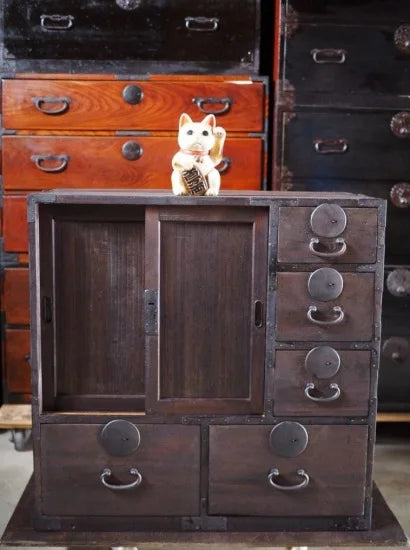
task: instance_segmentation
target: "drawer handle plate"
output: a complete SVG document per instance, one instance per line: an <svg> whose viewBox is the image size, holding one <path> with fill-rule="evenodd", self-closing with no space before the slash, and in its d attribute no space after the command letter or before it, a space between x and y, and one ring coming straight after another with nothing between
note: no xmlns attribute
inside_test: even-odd
<svg viewBox="0 0 410 550"><path fill-rule="evenodd" d="M319 257L326 258L335 258L344 255L347 249L347 244L343 238L337 238L334 244L341 245L339 249L331 252L322 252L316 249L316 245L320 243L320 239L316 238L312 238L309 245L309 249L311 253Z"/></svg>
<svg viewBox="0 0 410 550"><path fill-rule="evenodd" d="M405 182L396 184L391 188L390 193L390 197L392 204L396 207L401 209L405 209L410 207L410 183Z"/></svg>
<svg viewBox="0 0 410 550"><path fill-rule="evenodd" d="M318 309L316 306L310 306L308 310L307 315L308 320L314 324L321 326L331 326L339 324L344 320L345 314L340 306L333 306L332 311L338 316L334 319L324 320L318 319L314 317L314 313L316 313Z"/></svg>
<svg viewBox="0 0 410 550"><path fill-rule="evenodd" d="M185 26L187 30L197 32L216 32L219 28L219 18L214 17L210 18L201 16L199 17L185 17Z"/></svg>
<svg viewBox="0 0 410 550"><path fill-rule="evenodd" d="M309 53L311 53L313 60L316 64L344 64L346 61L347 51L343 49L314 49Z"/></svg>
<svg viewBox="0 0 410 550"><path fill-rule="evenodd" d="M317 154L325 155L332 154L345 154L349 149L348 139L320 139L314 140L314 149Z"/></svg>
<svg viewBox="0 0 410 550"><path fill-rule="evenodd" d="M32 155L31 159L35 164L38 169L44 172L49 173L58 173L63 171L67 168L70 157L67 155ZM59 162L60 164L54 167L47 167L41 164L45 162Z"/></svg>
<svg viewBox="0 0 410 550"><path fill-rule="evenodd" d="M396 29L394 36L394 42L397 49L402 53L409 55L410 53L410 24L403 24Z"/></svg>
<svg viewBox="0 0 410 550"><path fill-rule="evenodd" d="M65 113L68 109L71 102L71 99L67 97L33 97L32 101L37 109L44 114L49 115L57 115ZM43 104L61 104L60 108L52 109L47 109L43 107Z"/></svg>
<svg viewBox="0 0 410 550"><path fill-rule="evenodd" d="M401 139L406 139L410 138L410 112L403 111L396 114L392 117L390 125L391 130L395 136Z"/></svg>
<svg viewBox="0 0 410 550"><path fill-rule="evenodd" d="M232 164L232 159L229 157L223 157L221 161L217 167L217 169L221 175L225 174L231 168Z"/></svg>
<svg viewBox="0 0 410 550"><path fill-rule="evenodd" d="M192 100L193 103L195 103L200 111L206 114L210 114L219 115L225 113L229 111L234 100L228 97L224 98L210 97L211 98L194 97ZM218 105L218 104L223 106L219 109L212 108L210 109L205 108L205 105Z"/></svg>
<svg viewBox="0 0 410 550"><path fill-rule="evenodd" d="M299 490L304 488L310 483L310 478L308 474L302 469L297 470L296 474L304 479L300 483L293 485L281 485L274 481L274 477L275 478L279 477L280 473L277 468L273 468L268 475L268 481L270 485L276 489L284 491L290 491Z"/></svg>
<svg viewBox="0 0 410 550"><path fill-rule="evenodd" d="M326 397L323 396L317 397L311 394L311 390L315 389L315 383L308 383L305 388L304 393L306 397L312 401L317 402L330 402L335 401L339 398L341 394L341 390L337 383L331 383L329 388L335 392L330 396Z"/></svg>
<svg viewBox="0 0 410 550"><path fill-rule="evenodd" d="M129 472L131 476L136 476L136 480L129 484L118 485L110 484L106 479L112 476L112 472L110 468L105 468L101 474L100 479L103 485L109 489L117 491L125 490L129 490L137 487L141 484L142 480L142 476L139 471L135 468L131 468Z"/></svg>
<svg viewBox="0 0 410 550"><path fill-rule="evenodd" d="M40 24L42 29L49 31L55 31L68 30L72 28L74 23L75 18L71 15L57 15L59 14L50 15L44 14L40 16Z"/></svg>

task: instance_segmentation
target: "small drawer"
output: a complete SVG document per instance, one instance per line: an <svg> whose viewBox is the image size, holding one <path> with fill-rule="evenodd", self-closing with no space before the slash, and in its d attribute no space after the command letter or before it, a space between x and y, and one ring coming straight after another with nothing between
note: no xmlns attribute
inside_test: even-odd
<svg viewBox="0 0 410 550"><path fill-rule="evenodd" d="M29 272L27 268L6 268L5 271L3 291L3 303L6 315L6 324L16 324L27 325L30 323L29 300Z"/></svg>
<svg viewBox="0 0 410 550"><path fill-rule="evenodd" d="M354 516L363 514L367 450L367 426L316 425L304 426L295 422L283 422L272 429L272 426L210 426L209 514L263 516ZM285 490L292 485L301 487L299 489Z"/></svg>
<svg viewBox="0 0 410 550"><path fill-rule="evenodd" d="M309 350L291 351L277 351L275 358L274 381L274 404L273 411L275 416L367 416L369 405L369 392L371 360L371 356L369 351L338 350L329 346L319 346Z"/></svg>
<svg viewBox="0 0 410 550"><path fill-rule="evenodd" d="M65 187L86 188L117 188L166 189L171 188L172 159L178 148L177 137L103 137L9 136L3 138L4 182L5 190L39 190ZM263 169L263 140L256 138L231 138L224 149L224 159L218 168L221 173L221 189L260 189ZM20 177L23 170L25 177Z"/></svg>
<svg viewBox="0 0 410 550"><path fill-rule="evenodd" d="M278 273L277 281L276 328L278 341L370 341L373 337L374 281L374 273L340 273L332 268L321 268L312 273Z"/></svg>
<svg viewBox="0 0 410 550"><path fill-rule="evenodd" d="M5 128L36 130L68 129L73 130L114 130L177 131L181 112L187 112L194 121L201 121L208 113L215 113L218 123L228 131L255 132L264 132L264 104L265 92L263 83L244 80L235 82L207 81L127 81L15 80L3 80L3 123Z"/></svg>
<svg viewBox="0 0 410 550"><path fill-rule="evenodd" d="M278 246L278 262L301 263L374 263L377 258L377 224L378 220L377 209L367 208L341 208L338 204L325 203L316 208L304 207L280 207Z"/></svg>
<svg viewBox="0 0 410 550"><path fill-rule="evenodd" d="M26 196L20 195L8 195L3 197L3 224L4 246L6 252L26 252L28 249L28 235L27 212L27 201Z"/></svg>
<svg viewBox="0 0 410 550"><path fill-rule="evenodd" d="M6 330L5 353L5 362L6 382L8 393L31 393L31 372L29 360L30 360L30 330L25 330L10 329Z"/></svg>
<svg viewBox="0 0 410 550"><path fill-rule="evenodd" d="M46 515L92 516L194 516L199 514L199 499L200 431L199 426L136 425L121 421L118 426L84 425L43 425L41 429L42 513ZM118 490L118 485L135 485L128 489ZM110 489L106 484L115 486Z"/></svg>

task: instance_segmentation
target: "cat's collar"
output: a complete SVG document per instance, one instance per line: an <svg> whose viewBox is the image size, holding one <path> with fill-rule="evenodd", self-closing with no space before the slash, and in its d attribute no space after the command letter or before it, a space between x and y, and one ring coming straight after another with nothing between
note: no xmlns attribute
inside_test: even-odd
<svg viewBox="0 0 410 550"><path fill-rule="evenodd" d="M181 153L193 156L201 156L199 157L207 156L209 152L191 150L181 149L180 151Z"/></svg>

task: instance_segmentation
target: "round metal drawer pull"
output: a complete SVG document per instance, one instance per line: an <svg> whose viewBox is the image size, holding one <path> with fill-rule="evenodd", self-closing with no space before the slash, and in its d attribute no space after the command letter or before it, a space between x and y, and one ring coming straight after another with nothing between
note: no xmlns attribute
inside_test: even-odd
<svg viewBox="0 0 410 550"><path fill-rule="evenodd" d="M326 258L333 258L342 256L346 252L347 248L346 242L343 238L339 238L335 240L335 244L341 245L339 249L332 252L322 252L316 249L315 246L320 243L320 239L316 238L312 238L309 244L309 249L311 253L319 257Z"/></svg>
<svg viewBox="0 0 410 550"><path fill-rule="evenodd" d="M141 87L136 85L130 84L125 86L123 90L122 95L124 101L131 105L135 105L140 103L144 97L144 93Z"/></svg>
<svg viewBox="0 0 410 550"><path fill-rule="evenodd" d="M339 324L344 320L345 314L340 306L333 306L332 311L338 316L334 319L324 320L317 319L312 315L318 311L318 309L316 306L310 306L307 313L307 317L309 321L317 325L324 326L331 326Z"/></svg>
<svg viewBox="0 0 410 550"><path fill-rule="evenodd" d="M65 113L68 109L71 102L71 99L68 97L32 97L32 101L37 109L44 114L49 115L57 115ZM61 106L54 109L47 109L43 107L43 104L57 104L57 105L61 104Z"/></svg>
<svg viewBox="0 0 410 550"><path fill-rule="evenodd" d="M142 480L142 476L139 471L135 468L131 468L129 472L131 476L136 476L136 480L130 484L118 485L114 485L107 482L107 478L112 477L112 472L110 468L105 468L101 474L100 479L103 485L109 489L118 491L121 490L129 490L137 487L141 484Z"/></svg>
<svg viewBox="0 0 410 550"><path fill-rule="evenodd" d="M332 396L326 397L320 396L322 397L316 397L311 394L311 390L315 389L315 383L308 383L305 388L304 393L307 398L313 401L318 402L328 402L335 401L339 398L341 394L341 390L337 383L330 384L329 388L335 391Z"/></svg>
<svg viewBox="0 0 410 550"><path fill-rule="evenodd" d="M297 470L297 475L303 478L303 481L297 484L293 485L281 485L275 482L273 479L279 477L280 473L277 468L273 468L268 475L268 481L270 485L276 489L284 491L290 491L299 490L305 488L309 484L310 478L308 474L302 469Z"/></svg>
<svg viewBox="0 0 410 550"><path fill-rule="evenodd" d="M401 52L408 55L410 54L410 24L403 24L397 28L394 34L394 42L397 49Z"/></svg>
<svg viewBox="0 0 410 550"><path fill-rule="evenodd" d="M124 158L130 161L134 161L140 159L143 153L143 149L141 145L140 146L137 142L131 141L127 141L129 142L124 143L122 147L122 153Z"/></svg>
<svg viewBox="0 0 410 550"><path fill-rule="evenodd" d="M44 172L51 173L57 173L61 172L67 168L70 157L67 155L32 155L31 159L35 164L37 168ZM41 164L45 162L59 162L58 166L52 167L47 167Z"/></svg>

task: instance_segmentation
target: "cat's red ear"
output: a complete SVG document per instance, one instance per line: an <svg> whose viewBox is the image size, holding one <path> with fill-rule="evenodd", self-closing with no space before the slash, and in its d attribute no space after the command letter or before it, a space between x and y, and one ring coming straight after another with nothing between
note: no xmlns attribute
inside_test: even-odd
<svg viewBox="0 0 410 550"><path fill-rule="evenodd" d="M179 122L179 128L180 128L186 124L188 123L192 123L192 120L188 114L184 113L182 114L181 114Z"/></svg>
<svg viewBox="0 0 410 550"><path fill-rule="evenodd" d="M214 115L213 114L209 114L211 115L208 115L203 119L202 124L210 126L211 126L213 130L216 126L216 119Z"/></svg>

